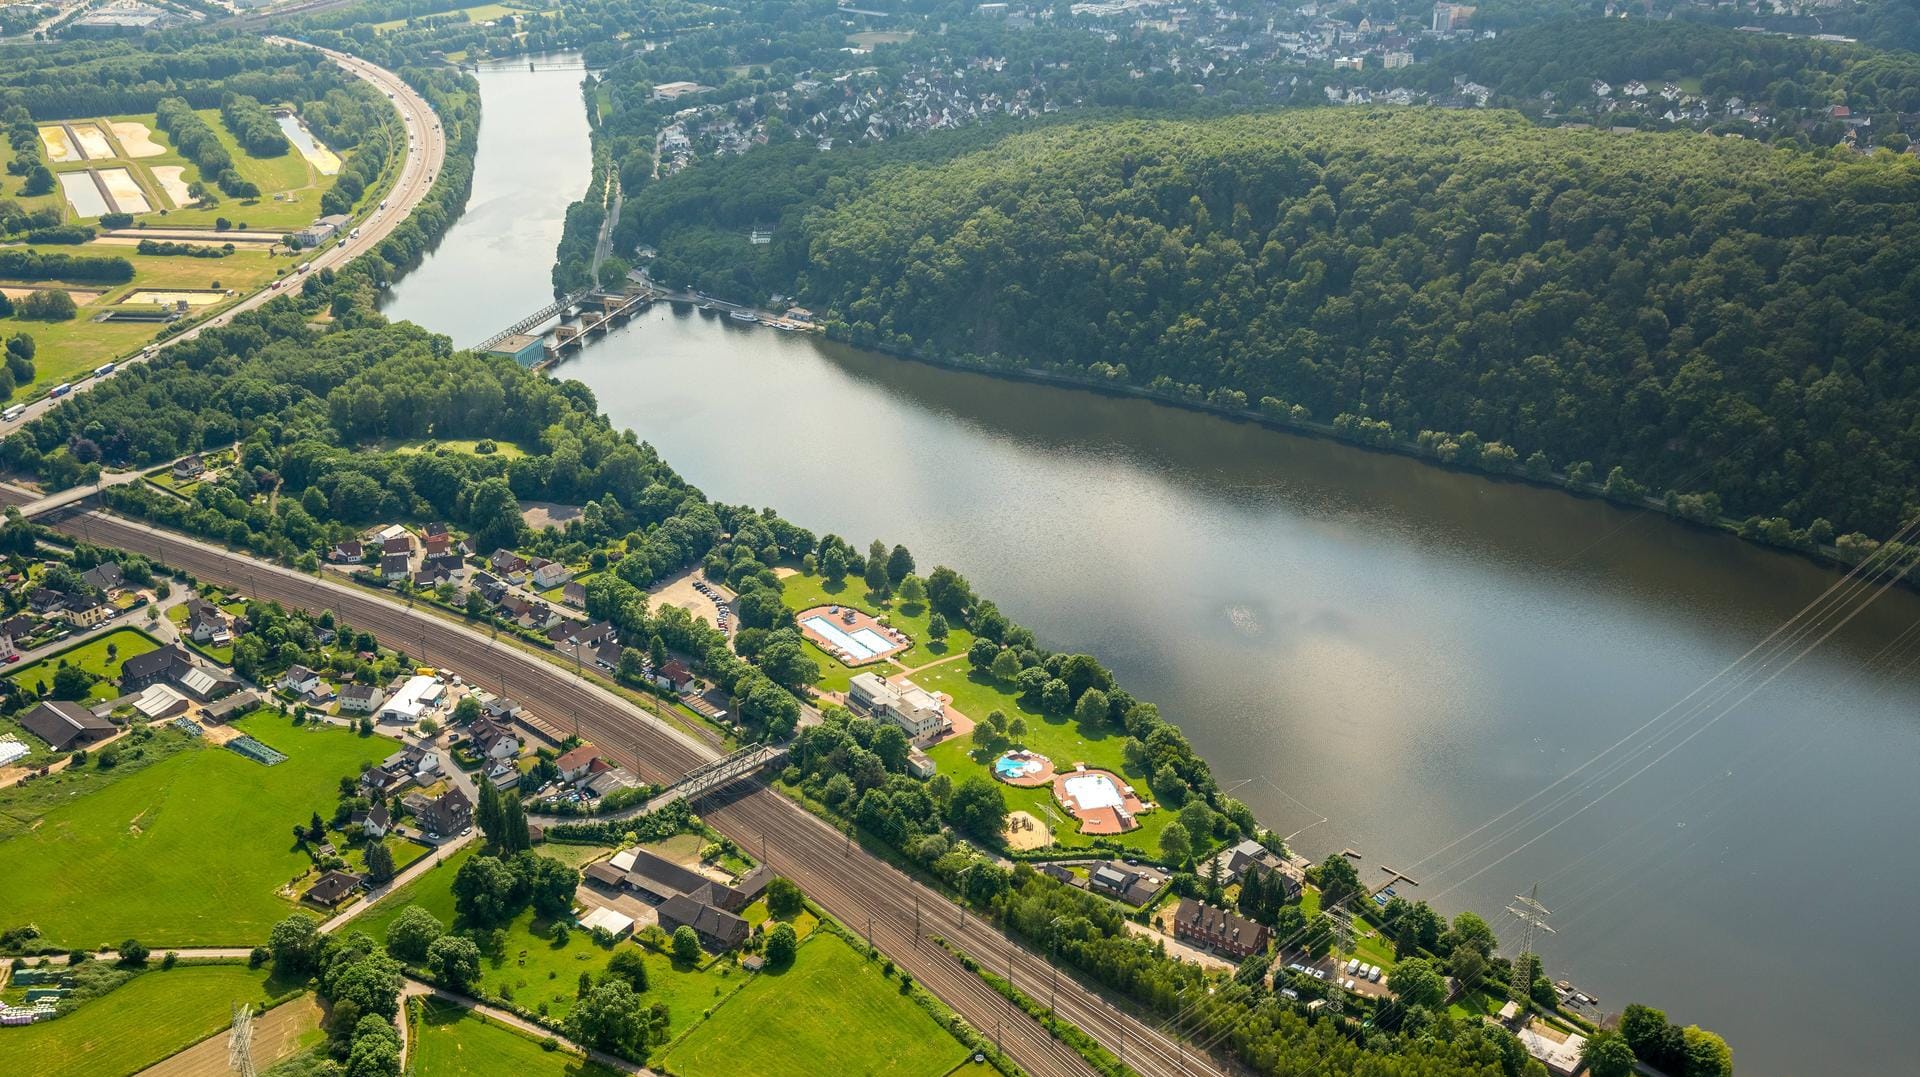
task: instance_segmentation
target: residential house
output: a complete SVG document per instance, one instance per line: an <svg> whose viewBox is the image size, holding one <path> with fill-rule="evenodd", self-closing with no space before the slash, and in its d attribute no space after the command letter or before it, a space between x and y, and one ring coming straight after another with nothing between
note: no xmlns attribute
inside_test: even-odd
<svg viewBox="0 0 1920 1077"><path fill-rule="evenodd" d="M936 738L950 728L944 705L939 699L907 680L892 683L871 672L863 672L852 677L847 698L849 706L854 712L878 720L890 721L901 727L911 740L922 742Z"/></svg>
<svg viewBox="0 0 1920 1077"><path fill-rule="evenodd" d="M417 744L405 744L381 763L383 769L408 772L418 781L425 781L440 770L437 754Z"/></svg>
<svg viewBox="0 0 1920 1077"><path fill-rule="evenodd" d="M20 651L14 641L14 637L0 629L0 662L18 655Z"/></svg>
<svg viewBox="0 0 1920 1077"><path fill-rule="evenodd" d="M617 673L624 654L624 648L617 643L606 642L592 652L592 660L595 665L611 675Z"/></svg>
<svg viewBox="0 0 1920 1077"><path fill-rule="evenodd" d="M316 672L302 665L295 665L288 668L276 682L278 688L296 695L303 696L318 689L321 684L321 679Z"/></svg>
<svg viewBox="0 0 1920 1077"><path fill-rule="evenodd" d="M47 701L38 704L19 719L22 726L47 742L52 749L58 751L104 739L114 734L117 727L110 721L100 717L79 703L67 701Z"/></svg>
<svg viewBox="0 0 1920 1077"><path fill-rule="evenodd" d="M340 692L340 701L339 710L344 714L372 714L379 708L383 695L380 689L375 686L358 684L350 684Z"/></svg>
<svg viewBox="0 0 1920 1077"><path fill-rule="evenodd" d="M391 828L392 820L384 799L374 800L372 807L353 812L350 821L361 826L364 834L369 838L377 840L384 837Z"/></svg>
<svg viewBox="0 0 1920 1077"><path fill-rule="evenodd" d="M1183 898L1175 910L1174 933L1178 939L1243 958L1266 950L1270 933L1268 927L1228 911L1190 898Z"/></svg>
<svg viewBox="0 0 1920 1077"><path fill-rule="evenodd" d="M509 593L507 585L492 574L484 571L475 573L470 581L472 588L480 593L483 599L492 604L500 605Z"/></svg>
<svg viewBox="0 0 1920 1077"><path fill-rule="evenodd" d="M307 901L330 908L335 907L353 895L365 881L362 876L346 872L331 870L322 875L304 896Z"/></svg>
<svg viewBox="0 0 1920 1077"><path fill-rule="evenodd" d="M198 454L191 454L182 458L173 464L171 470L172 477L178 481L187 481L199 478L207 471L207 466L202 456Z"/></svg>
<svg viewBox="0 0 1920 1077"><path fill-rule="evenodd" d="M476 755L485 760L511 760L517 758L521 750L521 740L509 724L483 717L474 721L469 729L469 736Z"/></svg>
<svg viewBox="0 0 1920 1077"><path fill-rule="evenodd" d="M532 584L536 589L544 591L561 585L571 579L572 571L565 564L537 557L532 564Z"/></svg>
<svg viewBox="0 0 1920 1077"><path fill-rule="evenodd" d="M382 538L382 555L389 555L398 554L410 556L414 549L414 541L412 535L401 530L401 533Z"/></svg>
<svg viewBox="0 0 1920 1077"><path fill-rule="evenodd" d="M1134 906L1143 906L1153 899L1166 884L1167 879L1152 870L1115 861L1110 861L1093 866L1087 878L1087 889Z"/></svg>
<svg viewBox="0 0 1920 1077"><path fill-rule="evenodd" d="M501 549L496 551L489 557L489 564L495 573L509 582L522 582L528 569L527 561L511 550Z"/></svg>
<svg viewBox="0 0 1920 1077"><path fill-rule="evenodd" d="M213 603L194 597L187 601L188 616L184 626L190 638L197 643L219 646L231 643L233 638L231 622L225 611Z"/></svg>
<svg viewBox="0 0 1920 1077"><path fill-rule="evenodd" d="M588 776L594 762L599 761L597 751L590 745L581 745L562 754L555 762L561 780L571 783Z"/></svg>
<svg viewBox="0 0 1920 1077"><path fill-rule="evenodd" d="M108 561L100 564L82 574L81 578L84 583L104 593L110 593L121 589L124 585L123 573L119 564Z"/></svg>
<svg viewBox="0 0 1920 1077"><path fill-rule="evenodd" d="M68 599L66 594L43 587L36 587L28 594L28 608L35 614L46 615L63 609Z"/></svg>
<svg viewBox="0 0 1920 1077"><path fill-rule="evenodd" d="M651 675L657 686L677 692L685 692L693 684L693 675L686 665L677 659L670 659Z"/></svg>
<svg viewBox="0 0 1920 1077"><path fill-rule="evenodd" d="M380 564L380 575L385 582L394 583L407 579L412 571L410 557L404 553L383 554Z"/></svg>
<svg viewBox="0 0 1920 1077"><path fill-rule="evenodd" d="M377 799L391 797L412 782L412 774L404 769L389 769L383 766L370 766L361 773L359 784L369 797Z"/></svg>
<svg viewBox="0 0 1920 1077"><path fill-rule="evenodd" d="M584 609L586 601L586 590L585 585L577 581L569 581L563 586L562 599L563 604L578 609Z"/></svg>
<svg viewBox="0 0 1920 1077"><path fill-rule="evenodd" d="M424 832L435 837L450 837L459 833L471 825L473 803L460 788L455 787L438 797L430 799L419 793L409 794L405 802Z"/></svg>
<svg viewBox="0 0 1920 1077"><path fill-rule="evenodd" d="M458 580L464 577L467 571L466 565L460 554L453 552L434 553L430 552L422 561L421 571L430 572L442 578Z"/></svg>
<svg viewBox="0 0 1920 1077"><path fill-rule="evenodd" d="M1222 884L1229 885L1242 881L1248 871L1259 871L1266 875L1266 881L1270 886L1275 878L1282 882L1289 900L1298 896L1304 883L1304 877L1300 870L1284 858L1253 839L1246 839L1219 854L1213 861L1219 864ZM1205 879L1213 869L1208 865L1203 865L1199 874Z"/></svg>
<svg viewBox="0 0 1920 1077"><path fill-rule="evenodd" d="M364 546L360 540L347 540L335 544L328 552L328 559L336 563L358 563L364 558Z"/></svg>
<svg viewBox="0 0 1920 1077"><path fill-rule="evenodd" d="M482 706L483 717L496 722L509 722L521 713L520 705L508 697L497 696L488 699Z"/></svg>
<svg viewBox="0 0 1920 1077"><path fill-rule="evenodd" d="M117 612L114 607L95 594L89 592L69 596L62 612L66 620L76 628L88 628L102 623L108 620Z"/></svg>

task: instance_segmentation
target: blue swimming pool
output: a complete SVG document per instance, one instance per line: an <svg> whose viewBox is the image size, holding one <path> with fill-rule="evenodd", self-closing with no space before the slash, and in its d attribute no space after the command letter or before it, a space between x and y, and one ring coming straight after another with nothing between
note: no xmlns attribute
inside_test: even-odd
<svg viewBox="0 0 1920 1077"><path fill-rule="evenodd" d="M825 615L813 615L802 623L830 642L836 649L853 655L855 661L864 661L893 650L896 645L885 637L869 628L861 628L849 633Z"/></svg>

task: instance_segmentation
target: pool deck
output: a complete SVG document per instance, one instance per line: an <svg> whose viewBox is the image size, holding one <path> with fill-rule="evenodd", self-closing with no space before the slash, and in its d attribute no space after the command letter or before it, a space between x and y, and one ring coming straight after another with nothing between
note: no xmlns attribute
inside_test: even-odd
<svg viewBox="0 0 1920 1077"><path fill-rule="evenodd" d="M795 618L803 637L848 666L856 667L883 662L911 648L914 644L910 638L898 642L891 648L868 657L842 657L843 652L836 643L807 624L808 619L816 616L824 618L850 636L862 629L868 629L891 641L893 630L865 611L847 605L822 605L799 611ZM850 624L846 618L849 611L853 616Z"/></svg>
<svg viewBox="0 0 1920 1077"><path fill-rule="evenodd" d="M1078 767L1072 770L1056 773L1053 777L1054 796L1071 817L1076 818L1081 833L1092 835L1118 835L1140 827L1136 816L1150 809L1137 795L1130 784L1117 775L1105 770ZM1066 783L1070 778L1105 776L1119 791L1123 800L1120 808L1108 807L1081 809L1069 793Z"/></svg>

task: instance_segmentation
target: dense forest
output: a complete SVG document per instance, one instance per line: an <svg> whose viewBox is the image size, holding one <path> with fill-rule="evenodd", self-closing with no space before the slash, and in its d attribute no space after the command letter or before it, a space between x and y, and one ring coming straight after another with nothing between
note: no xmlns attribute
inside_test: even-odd
<svg viewBox="0 0 1920 1077"><path fill-rule="evenodd" d="M1186 399L1318 420L1376 442L1423 442L1454 463L1595 480L1619 469L1612 490L1672 492L1689 515L1753 515L1815 543L1852 530L1883 536L1912 512L1917 449L1910 421L1920 383L1906 359L1920 343L1920 162L1891 156L1811 155L1694 134L1616 134L1536 128L1514 114L1352 108L1255 115L1184 124L1136 121L1055 125L935 164L862 165L860 149L785 174L776 160L718 160L628 202L640 236L661 245L662 279L788 281L853 341L1002 366L1043 367ZM757 254L709 241L747 215L780 220L784 234Z"/></svg>
<svg viewBox="0 0 1920 1077"><path fill-rule="evenodd" d="M0 42L0 109L11 104L25 105L38 120L153 111L163 98L182 97L195 108L218 108L227 94L243 94L261 101L301 100L353 81L315 50L273 45L259 37L218 37L208 31L161 36L149 42L116 41Z"/></svg>

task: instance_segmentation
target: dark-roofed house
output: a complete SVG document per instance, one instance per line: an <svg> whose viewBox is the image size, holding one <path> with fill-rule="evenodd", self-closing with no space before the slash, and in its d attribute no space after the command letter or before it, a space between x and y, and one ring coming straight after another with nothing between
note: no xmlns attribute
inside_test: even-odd
<svg viewBox="0 0 1920 1077"><path fill-rule="evenodd" d="M330 908L336 906L353 894L364 881L361 876L346 872L331 870L322 875L305 895L306 900Z"/></svg>
<svg viewBox="0 0 1920 1077"><path fill-rule="evenodd" d="M55 750L65 750L74 745L92 743L112 735L117 730L112 722L97 716L81 704L67 701L47 701L37 705L20 718L21 725L47 742Z"/></svg>
<svg viewBox="0 0 1920 1077"><path fill-rule="evenodd" d="M1270 932L1266 926L1213 906L1188 898L1183 898L1175 910L1174 931L1176 938L1243 958L1265 951Z"/></svg>
<svg viewBox="0 0 1920 1077"><path fill-rule="evenodd" d="M749 927L746 921L730 912L683 895L676 895L665 902L658 908L658 922L663 929L671 932L684 925L693 929L703 943L714 949L733 949L744 943L749 935Z"/></svg>
<svg viewBox="0 0 1920 1077"><path fill-rule="evenodd" d="M380 566L381 577L388 582L395 582L406 579L411 574L411 559L406 553L389 553L382 556Z"/></svg>
<svg viewBox="0 0 1920 1077"><path fill-rule="evenodd" d="M109 561L100 564L82 574L81 578L83 582L103 592L110 592L123 587L123 573L121 567L116 563Z"/></svg>
<svg viewBox="0 0 1920 1077"><path fill-rule="evenodd" d="M364 545L358 540L346 540L336 544L328 551L328 560L338 563L357 562L363 559L364 553Z"/></svg>
<svg viewBox="0 0 1920 1077"><path fill-rule="evenodd" d="M562 602L571 607L584 609L587 595L585 585L577 581L570 581L563 586L562 593Z"/></svg>
<svg viewBox="0 0 1920 1077"><path fill-rule="evenodd" d="M583 876L588 880L610 889L621 889L628 874L606 861L599 861L589 865L583 872Z"/></svg>
<svg viewBox="0 0 1920 1077"><path fill-rule="evenodd" d="M473 722L469 728L469 735L475 751L482 759L497 760L509 760L518 756L521 745L520 739L509 724L483 717Z"/></svg>
<svg viewBox="0 0 1920 1077"><path fill-rule="evenodd" d="M416 808L414 812L416 820L428 834L443 837L453 836L471 824L472 802L462 790L456 787Z"/></svg>
<svg viewBox="0 0 1920 1077"><path fill-rule="evenodd" d="M195 668L188 653L179 644L171 644L153 651L127 658L121 666L120 686L123 692L131 694L154 684L177 681Z"/></svg>
<svg viewBox="0 0 1920 1077"><path fill-rule="evenodd" d="M1137 906L1143 906L1155 896L1168 880L1154 872L1119 862L1109 861L1094 866L1087 877L1087 888L1091 891Z"/></svg>
<svg viewBox="0 0 1920 1077"><path fill-rule="evenodd" d="M36 587L29 593L28 600L29 609L35 613L43 615L63 608L67 599L64 593L43 587Z"/></svg>
<svg viewBox="0 0 1920 1077"><path fill-rule="evenodd" d="M1249 871L1258 871L1266 876L1265 881L1270 884L1276 879L1281 881L1288 901L1300 896L1304 880L1302 872L1284 858L1253 839L1246 839L1224 851L1215 858L1221 864L1221 880L1226 884L1242 881ZM1203 865L1200 875L1205 878L1208 869Z"/></svg>
<svg viewBox="0 0 1920 1077"><path fill-rule="evenodd" d="M635 850L632 864L624 877L627 887L663 900L676 896L689 894L708 887L713 881L698 873L646 850Z"/></svg>
<svg viewBox="0 0 1920 1077"><path fill-rule="evenodd" d="M340 691L340 709L342 713L370 714L377 710L384 697L380 689L373 685L351 684Z"/></svg>
<svg viewBox="0 0 1920 1077"><path fill-rule="evenodd" d="M217 723L223 723L249 712L259 703L260 699L257 693L249 690L233 693L220 700L207 704L202 710L202 715L205 720Z"/></svg>
<svg viewBox="0 0 1920 1077"><path fill-rule="evenodd" d="M69 595L61 612L68 622L77 628L91 627L110 619L115 612L115 608L93 593L88 592Z"/></svg>

